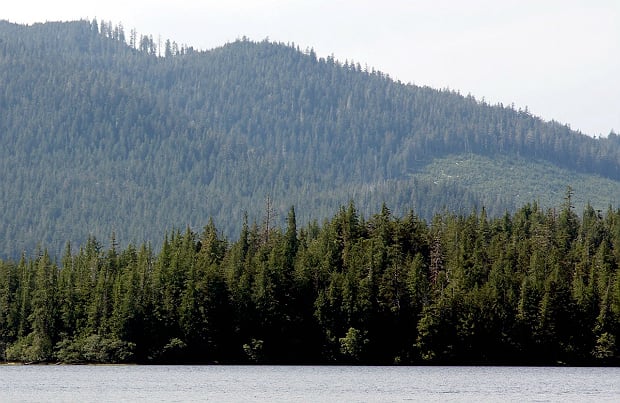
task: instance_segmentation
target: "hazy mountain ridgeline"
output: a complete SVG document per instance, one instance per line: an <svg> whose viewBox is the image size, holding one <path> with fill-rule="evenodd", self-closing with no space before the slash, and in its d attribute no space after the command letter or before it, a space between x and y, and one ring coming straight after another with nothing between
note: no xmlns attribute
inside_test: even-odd
<svg viewBox="0 0 620 403"><path fill-rule="evenodd" d="M276 43L241 40L210 51L200 51L168 41L160 41L111 24L81 21L23 26L0 21L0 171L2 175L0 194L0 255L9 256L32 252L39 243L57 255L67 240L82 245L90 233L103 239L114 232L121 243L158 240L162 231L179 226L202 227L211 216L225 234L237 235L246 211L252 221L263 222L267 196L277 225L283 222L290 205L296 205L300 222L325 218L352 199L363 216L377 211L384 201L398 215L411 209L428 220L437 211L469 211L483 205L492 217L532 199L559 206L567 185L574 186L576 206L588 198L596 208L606 209L620 193L620 142L615 134L606 139L592 139L556 122L545 122L524 110L490 105L456 93L400 83L379 72L329 58L317 58L313 51ZM460 160L475 161L481 159L500 169L506 163L524 175L511 175L507 186L505 169L481 170L475 162L459 169L458 175L444 173ZM582 188L594 178L601 184L595 190ZM502 191L488 191L503 180ZM532 178L532 171L551 175ZM554 182L551 195L545 181Z"/></svg>

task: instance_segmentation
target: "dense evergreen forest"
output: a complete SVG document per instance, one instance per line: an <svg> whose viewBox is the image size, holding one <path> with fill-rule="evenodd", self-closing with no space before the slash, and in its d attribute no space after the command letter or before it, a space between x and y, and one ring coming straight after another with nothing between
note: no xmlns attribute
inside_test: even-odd
<svg viewBox="0 0 620 403"><path fill-rule="evenodd" d="M581 217L575 214L569 190L562 208L542 210L537 204L526 204L511 215L490 219L483 210L464 215L440 214L427 223L412 212L398 218L386 207L365 219L351 203L323 223L297 228L295 210L290 208L284 228L243 223L238 240L228 241L211 221L200 233L177 229L165 235L161 251L155 254L148 244L119 248L113 237L106 249L94 237L78 249L68 244L61 261L54 261L44 249L32 258L0 262L0 358L17 361L184 363L351 363L381 364L460 363L513 364L619 364L620 310L620 210L609 210L604 214L587 205Z"/></svg>
<svg viewBox="0 0 620 403"><path fill-rule="evenodd" d="M515 106L492 105L458 93L401 83L380 72L349 61L342 62L290 44L254 42L244 38L216 49L205 51L144 35L107 22L83 21L22 26L0 20L0 206L0 256L14 260L44 244L52 257L61 255L65 241L83 245L90 236L105 237L114 232L120 247L155 241L164 229L181 224L196 230L211 216L226 237L236 238L245 211L252 222L262 217L266 197L271 199L277 225L284 226L289 205L299 206L299 223L321 221L351 199L367 217L386 203L400 215L413 208L427 222L438 212L466 213L484 206L489 217L501 217L506 211L513 213L523 202L537 200L545 207L560 205L567 184L576 189L575 204L581 208L589 199L598 210L616 204L620 186L620 139L615 134L595 140L556 122L546 122ZM457 158L473 161L505 161L523 174L500 186L508 176L502 169L482 169L480 164L473 164L468 176L481 179L476 183L464 179L462 170L439 181ZM552 178L535 175L540 171L554 173ZM581 183L597 183L596 189L582 187ZM579 174L585 179L579 183L572 183Z"/></svg>

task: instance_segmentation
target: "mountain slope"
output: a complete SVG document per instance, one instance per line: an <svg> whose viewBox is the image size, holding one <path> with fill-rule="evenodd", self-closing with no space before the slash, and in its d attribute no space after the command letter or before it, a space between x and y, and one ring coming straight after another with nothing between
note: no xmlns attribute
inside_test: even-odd
<svg viewBox="0 0 620 403"><path fill-rule="evenodd" d="M613 201L620 188L620 143L616 138L592 139L555 122L545 122L519 109L483 104L468 96L398 83L383 74L329 59L318 59L311 50L303 52L294 46L242 40L205 53L167 43L161 54L149 37L127 39L121 27L83 21L22 26L0 21L0 113L0 168L2 172L0 254L14 256L25 250L30 253L38 242L58 253L66 241L81 242L91 233L100 238L114 234L121 243L158 239L161 232L178 225L203 226L211 216L228 235L236 233L247 210L251 220L262 221L267 196L281 221L290 205L296 205L300 222L323 218L352 199L362 212L375 211L384 201L398 214L412 208L425 219L444 208L467 211L483 205L494 215L519 205L510 193L490 195L486 189L505 175L504 171L488 172L487 187L455 182L439 182L425 174L435 160L457 154L513 159L520 170L523 162L559 167L556 180L574 186L577 201L591 198L572 182L573 175L597 176L609 182L608 189L596 199Z"/></svg>

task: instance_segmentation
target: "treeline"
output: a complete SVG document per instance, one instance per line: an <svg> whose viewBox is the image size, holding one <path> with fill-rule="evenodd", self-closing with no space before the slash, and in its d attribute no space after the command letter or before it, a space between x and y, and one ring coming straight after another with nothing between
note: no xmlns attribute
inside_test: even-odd
<svg viewBox="0 0 620 403"><path fill-rule="evenodd" d="M484 209L467 215L437 214L429 224L412 213L396 218L386 206L365 220L352 204L342 208L329 220L297 229L295 211L291 207L285 228L271 226L268 219L261 225L244 223L238 240L229 242L211 222L200 232L175 230L165 236L159 253L146 244L119 249L114 239L106 250L94 237L76 251L69 245L59 263L42 250L36 257L0 262L0 359L28 362L253 363L480 364L619 364L620 303L620 210L601 212L587 206L580 218L573 210L570 191L561 209L542 210L535 204L527 204L514 213L490 220Z"/></svg>

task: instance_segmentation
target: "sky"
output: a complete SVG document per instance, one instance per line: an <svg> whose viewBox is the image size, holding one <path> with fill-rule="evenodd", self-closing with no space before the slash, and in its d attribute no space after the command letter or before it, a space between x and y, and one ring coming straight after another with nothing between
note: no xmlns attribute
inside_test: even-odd
<svg viewBox="0 0 620 403"><path fill-rule="evenodd" d="M591 136L606 136L611 130L620 133L620 0L246 0L96 0L19 0L7 2L0 11L0 19L26 24L49 21L64 21L94 18L124 25L126 32L135 28L139 35L146 34L205 50L220 46L244 36L257 41L265 39L298 45L302 49L313 48L320 57L332 56L341 61L352 61L381 71L402 82L442 89L448 88L490 103L512 104L546 120L556 120Z"/></svg>

